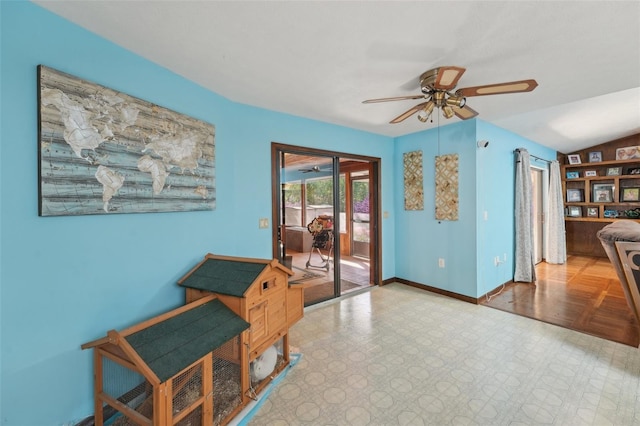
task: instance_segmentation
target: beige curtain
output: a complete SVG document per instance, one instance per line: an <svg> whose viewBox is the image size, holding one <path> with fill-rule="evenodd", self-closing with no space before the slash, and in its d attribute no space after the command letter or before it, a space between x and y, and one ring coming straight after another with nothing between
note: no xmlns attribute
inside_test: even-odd
<svg viewBox="0 0 640 426"><path fill-rule="evenodd" d="M554 264L564 264L567 260L563 197L559 163L558 161L552 161L550 165L550 178L548 200L548 217L546 223L547 229L546 262Z"/></svg>
<svg viewBox="0 0 640 426"><path fill-rule="evenodd" d="M533 239L532 210L531 206L532 200L532 186L530 170L530 155L526 149L520 148L516 152L515 208L516 236L514 282L533 282L536 280L535 271L535 262L533 248Z"/></svg>

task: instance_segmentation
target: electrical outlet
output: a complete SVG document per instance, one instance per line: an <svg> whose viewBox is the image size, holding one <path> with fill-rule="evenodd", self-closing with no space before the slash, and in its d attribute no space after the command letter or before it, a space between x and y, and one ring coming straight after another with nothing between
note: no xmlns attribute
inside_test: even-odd
<svg viewBox="0 0 640 426"><path fill-rule="evenodd" d="M445 268L445 262L444 258L439 258L438 260L438 264L439 268Z"/></svg>
<svg viewBox="0 0 640 426"><path fill-rule="evenodd" d="M269 222L268 218L260 218L259 221L259 228L261 229L265 229L269 227Z"/></svg>
<svg viewBox="0 0 640 426"><path fill-rule="evenodd" d="M497 256L494 258L494 262L495 266L498 266L500 262L499 256Z"/></svg>

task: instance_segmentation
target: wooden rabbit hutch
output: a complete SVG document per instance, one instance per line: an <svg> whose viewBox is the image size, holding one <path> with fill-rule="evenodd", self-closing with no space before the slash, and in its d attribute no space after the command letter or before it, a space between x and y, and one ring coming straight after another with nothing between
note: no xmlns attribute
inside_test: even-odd
<svg viewBox="0 0 640 426"><path fill-rule="evenodd" d="M288 279L294 273L276 260L231 257L207 254L201 262L179 281L180 285L186 288L186 302L190 303L213 294L232 311L250 324L246 343L250 374L242 377L246 379L250 397L257 393L277 374L290 363L288 333L290 327L303 317L304 301L302 285L288 285ZM271 368L274 362L276 367Z"/></svg>
<svg viewBox="0 0 640 426"><path fill-rule="evenodd" d="M101 426L106 422L113 425L209 425L225 424L244 407L242 383L244 359L242 347L249 324L229 309L214 294L203 298L119 332L114 330L109 331L105 337L82 345L83 349L94 348L94 386L95 404L94 423Z"/></svg>

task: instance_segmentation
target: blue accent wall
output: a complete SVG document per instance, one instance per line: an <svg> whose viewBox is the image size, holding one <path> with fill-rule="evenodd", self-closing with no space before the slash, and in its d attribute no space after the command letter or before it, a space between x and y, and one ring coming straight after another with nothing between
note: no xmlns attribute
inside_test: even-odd
<svg viewBox="0 0 640 426"><path fill-rule="evenodd" d="M382 280L398 277L474 298L510 278L511 262L501 270L490 269L487 263L496 253L513 252L513 149L522 146L545 158L555 158L555 152L479 120L458 122L396 139L244 105L231 101L99 37L31 3L0 1L0 384L0 425L49 425L72 424L93 413L92 351L82 351L79 345L105 335L108 330L124 328L183 304L185 296L175 283L207 253L262 258L271 258L271 230L258 229L258 218L271 217L271 142L277 142L382 158L381 206L387 217L382 219ZM38 218L37 144L37 67L40 63L216 125L216 211ZM434 156L451 153L460 154L460 221L450 222L434 220ZM425 211L404 211L402 153L418 149L424 150ZM481 153L476 147L476 139L490 139L490 147ZM488 221L481 221L482 210L489 210ZM438 268L438 258L445 258L446 268Z"/></svg>
<svg viewBox="0 0 640 426"><path fill-rule="evenodd" d="M475 120L443 125L439 128L407 135L396 139L395 197L396 217L396 276L417 283L468 296L475 297L476 292L475 213L476 208L475 185ZM435 219L435 156L458 153L459 169L459 221L439 221ZM422 149L423 155L424 197L424 211L404 211L403 162L403 153ZM438 268L438 259L445 259L445 268Z"/></svg>
<svg viewBox="0 0 640 426"><path fill-rule="evenodd" d="M478 119L457 121L426 131L396 138L395 171L396 245L395 249L396 277L477 299L511 279L513 275L515 183L515 148L525 148L533 155L549 160L556 159L556 151ZM439 221L435 219L435 156L456 153L459 157L459 221ZM414 150L423 150L425 207L423 211L404 211L403 180L403 154ZM477 148L478 140L489 140L489 147ZM494 259L497 255L503 261L496 267ZM439 268L438 259L444 259L445 267ZM537 164L532 161L532 165L548 166L545 162Z"/></svg>
<svg viewBox="0 0 640 426"><path fill-rule="evenodd" d="M477 119L476 140L489 140L489 146L485 148L475 148L476 152L476 194L478 210L476 215L477 237L477 264L478 276L476 297L479 297L495 289L502 284L512 279L514 270L515 240L514 236L515 230L515 158L514 149L525 148L531 155L551 161L556 159L556 151L486 122ZM548 163L531 158L531 166L548 169ZM497 255L503 263L496 266L493 260ZM484 219L485 210L488 218Z"/></svg>

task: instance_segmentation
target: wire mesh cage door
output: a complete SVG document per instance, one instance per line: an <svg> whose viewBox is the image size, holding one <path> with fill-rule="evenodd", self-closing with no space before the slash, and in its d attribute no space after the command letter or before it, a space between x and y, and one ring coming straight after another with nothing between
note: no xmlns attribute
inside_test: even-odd
<svg viewBox="0 0 640 426"><path fill-rule="evenodd" d="M101 366L101 391L96 398L95 423L100 425L106 422L113 425L136 425L142 422L149 422L153 420L154 406L154 387L142 374L119 363L116 357L108 356L106 351L96 350L96 360Z"/></svg>
<svg viewBox="0 0 640 426"><path fill-rule="evenodd" d="M241 343L240 336L236 336L218 348L213 351L213 366L211 379L213 386L213 425L225 425L243 406L243 402L241 360L240 354L241 348Z"/></svg>
<svg viewBox="0 0 640 426"><path fill-rule="evenodd" d="M172 378L168 384L168 388L170 388L171 404L167 408L171 410L170 417L172 420L171 424L182 426L206 424L211 424L212 404L211 398L207 398L211 391L211 387L203 378L208 376L207 371L211 371L211 356L208 355Z"/></svg>

